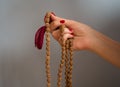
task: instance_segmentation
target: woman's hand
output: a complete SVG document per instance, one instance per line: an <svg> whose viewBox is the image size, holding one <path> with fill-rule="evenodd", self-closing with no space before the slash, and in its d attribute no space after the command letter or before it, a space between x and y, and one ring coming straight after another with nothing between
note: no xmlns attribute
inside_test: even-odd
<svg viewBox="0 0 120 87"><path fill-rule="evenodd" d="M61 20L62 21L64 20L65 22L64 23L66 27L64 30L64 34L63 36L64 40L67 40L69 38L74 38L73 41L73 49L76 50L84 50L89 49L89 47L91 43L94 38L94 36L93 36L95 32L94 30L93 30L88 26L79 22L78 22L71 20L66 19L58 17L53 14L51 14L51 18L52 22L51 21L50 26L51 32L54 38L60 43L61 43L60 30L56 28L58 28L61 24Z"/></svg>

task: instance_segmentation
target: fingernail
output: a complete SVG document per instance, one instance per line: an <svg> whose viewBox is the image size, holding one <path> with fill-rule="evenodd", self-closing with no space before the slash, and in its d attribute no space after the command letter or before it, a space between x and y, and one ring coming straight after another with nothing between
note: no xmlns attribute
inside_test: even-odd
<svg viewBox="0 0 120 87"><path fill-rule="evenodd" d="M74 33L71 33L71 35L74 35Z"/></svg>
<svg viewBox="0 0 120 87"><path fill-rule="evenodd" d="M71 28L68 29L71 31L73 31L73 29Z"/></svg>
<svg viewBox="0 0 120 87"><path fill-rule="evenodd" d="M61 22L62 24L65 23L65 20L60 20L60 24Z"/></svg>
<svg viewBox="0 0 120 87"><path fill-rule="evenodd" d="M56 16L54 12L51 12L51 15L52 13L55 17Z"/></svg>

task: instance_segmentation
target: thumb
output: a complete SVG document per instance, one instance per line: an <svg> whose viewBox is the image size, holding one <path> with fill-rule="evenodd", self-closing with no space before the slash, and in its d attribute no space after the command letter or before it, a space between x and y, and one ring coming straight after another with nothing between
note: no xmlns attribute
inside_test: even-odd
<svg viewBox="0 0 120 87"><path fill-rule="evenodd" d="M52 11L50 15L52 21L54 21L58 18L57 17Z"/></svg>

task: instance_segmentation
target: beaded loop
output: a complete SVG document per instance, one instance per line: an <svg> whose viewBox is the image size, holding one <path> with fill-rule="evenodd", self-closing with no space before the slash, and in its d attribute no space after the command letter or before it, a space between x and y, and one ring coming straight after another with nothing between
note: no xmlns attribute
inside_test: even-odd
<svg viewBox="0 0 120 87"><path fill-rule="evenodd" d="M61 55L61 59L58 71L58 76L57 87L61 87L62 75L63 68L65 65L65 83L66 83L65 87L72 87L72 77L73 61L73 54L72 43L73 39L68 39L65 41L64 42L63 33L66 26L62 23L62 24L59 28L61 32L61 35L62 39L61 37L62 44L62 48L61 46L62 50ZM51 85L51 81L50 66L50 33L49 35L50 29L50 20L51 22L50 18L50 14L53 12L50 12L46 13L45 19L44 22L45 20L46 32L46 63L45 61L46 67L46 71L47 83L47 87L50 87Z"/></svg>

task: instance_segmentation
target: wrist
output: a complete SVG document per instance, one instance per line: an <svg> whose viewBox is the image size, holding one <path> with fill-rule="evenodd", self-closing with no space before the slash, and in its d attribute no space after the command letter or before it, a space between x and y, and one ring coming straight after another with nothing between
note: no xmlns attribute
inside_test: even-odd
<svg viewBox="0 0 120 87"><path fill-rule="evenodd" d="M100 48L103 44L104 41L102 40L106 40L105 39L104 35L99 32L95 31L94 32L91 37L91 39L90 37L88 41L89 41L87 48L88 46L88 50L95 52L99 49L100 49Z"/></svg>

